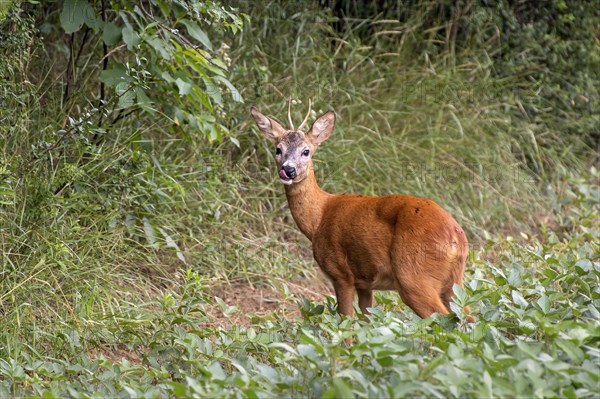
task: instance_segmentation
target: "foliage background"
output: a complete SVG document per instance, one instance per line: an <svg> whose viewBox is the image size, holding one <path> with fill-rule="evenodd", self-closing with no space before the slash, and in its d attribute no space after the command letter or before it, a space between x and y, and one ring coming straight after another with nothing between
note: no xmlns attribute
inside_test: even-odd
<svg viewBox="0 0 600 399"><path fill-rule="evenodd" d="M589 397L598 391L599 361L598 152L599 148L600 10L595 1L535 2L328 1L263 2L66 0L61 2L0 2L0 245L3 253L0 274L0 396L171 396L326 397L427 395L432 396L534 396ZM289 96L295 100L294 118L303 118L308 97L316 103L313 118L332 108L338 114L335 136L316 153L318 180L327 191L371 194L406 193L434 199L453 214L469 234L472 250L464 290L457 290L457 304L472 304L480 321L466 326L451 317L420 320L391 293L379 293L372 321L339 319L332 297L300 295L323 290L306 239L296 230L276 178L271 146L253 128L247 111L250 103L283 120ZM267 292L268 300L282 305L278 313L243 306ZM349 335L355 339L352 348L338 343Z"/></svg>

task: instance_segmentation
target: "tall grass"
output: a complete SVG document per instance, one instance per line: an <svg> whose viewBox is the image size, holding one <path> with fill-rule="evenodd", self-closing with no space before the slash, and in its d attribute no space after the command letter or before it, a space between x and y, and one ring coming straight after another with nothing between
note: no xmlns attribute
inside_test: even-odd
<svg viewBox="0 0 600 399"><path fill-rule="evenodd" d="M316 156L321 184L330 191L374 194L403 193L433 198L451 211L467 229L473 241L491 232L513 232L535 230L547 206L544 201L546 183L555 179L557 169L582 169L594 151L584 144L590 132L568 137L560 129L564 124L553 125L542 121L553 120L555 110L549 107L540 109L540 103L547 102L539 82L531 82L523 72L511 73L510 69L497 70L504 60L493 61L494 54L503 50L498 40L482 43L482 32L494 32L499 29L490 10L483 8L464 17L462 24L476 23L479 29L467 31L459 44L455 35L442 43L434 32L451 29L442 21L431 3L413 7L419 11L402 21L371 17L346 23L344 32L335 32L332 15L314 5L295 3L290 7L274 2L262 11L247 4L250 20L235 46L236 73L246 96L276 117L285 119L286 100L290 96L304 103L295 107L296 118L300 118L309 97L316 103L314 115L332 108L337 114L337 128L332 138L319 149ZM268 151L257 137L251 136L244 144L257 140L263 151ZM361 35L367 27L370 35L364 44ZM248 128L247 122L240 124L240 137ZM525 109L536 109L535 120ZM280 35L280 31L291 31L291 35Z"/></svg>

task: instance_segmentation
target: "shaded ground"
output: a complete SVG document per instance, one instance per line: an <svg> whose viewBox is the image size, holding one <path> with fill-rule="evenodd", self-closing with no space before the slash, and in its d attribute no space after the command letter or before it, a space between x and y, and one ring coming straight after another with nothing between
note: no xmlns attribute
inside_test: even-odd
<svg viewBox="0 0 600 399"><path fill-rule="evenodd" d="M204 307L210 319L199 327L221 328L227 330L240 326L247 327L251 325L252 317L276 313L282 317L291 320L301 317L297 302L303 297L323 304L325 295L334 295L334 292L327 278L319 272L315 278L296 278L292 281L278 281L270 285L264 283L252 284L246 281L238 281L214 287L210 294L211 302ZM88 354L92 359L102 356L115 362L119 362L123 359L138 365L142 363L141 353L145 352L145 348L139 347L132 349L125 345L114 346L110 345L92 349ZM224 305L219 305L217 299L221 299ZM225 313L223 306L227 308Z"/></svg>

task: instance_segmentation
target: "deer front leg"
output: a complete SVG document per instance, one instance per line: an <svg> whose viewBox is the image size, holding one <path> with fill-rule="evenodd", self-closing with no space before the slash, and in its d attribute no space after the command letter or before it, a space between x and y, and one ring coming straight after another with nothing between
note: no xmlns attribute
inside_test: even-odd
<svg viewBox="0 0 600 399"><path fill-rule="evenodd" d="M335 292L338 304L338 312L342 315L349 317L353 317L354 315L353 301L354 297L354 286L353 281L349 283L348 281L342 280L333 282ZM353 346L353 341L352 337L346 337L343 342L348 347Z"/></svg>
<svg viewBox="0 0 600 399"><path fill-rule="evenodd" d="M338 304L338 312L349 317L353 317L354 315L353 301L354 297L354 290L355 290L353 282L344 281L344 280L333 281L334 288Z"/></svg>

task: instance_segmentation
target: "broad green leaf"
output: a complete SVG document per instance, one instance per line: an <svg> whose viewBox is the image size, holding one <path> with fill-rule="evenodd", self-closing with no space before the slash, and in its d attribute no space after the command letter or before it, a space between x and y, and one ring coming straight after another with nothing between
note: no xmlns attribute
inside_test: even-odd
<svg viewBox="0 0 600 399"><path fill-rule="evenodd" d="M579 275L584 275L591 271L593 268L592 262L588 259L583 259L576 262L575 267Z"/></svg>
<svg viewBox="0 0 600 399"><path fill-rule="evenodd" d="M63 9L60 15L60 21L61 25L67 34L73 33L79 31L85 22L89 27L94 27L96 20L94 11L87 0L65 0L63 4Z"/></svg>
<svg viewBox="0 0 600 399"><path fill-rule="evenodd" d="M367 388L369 383L363 374L357 370L350 369L346 369L339 372L334 376L337 378L346 378L352 381L358 382L362 387L366 389Z"/></svg>
<svg viewBox="0 0 600 399"><path fill-rule="evenodd" d="M162 59L167 60L172 60L172 53L169 42L167 42L155 36L149 36L144 39L146 43L150 44L151 47L159 54Z"/></svg>
<svg viewBox="0 0 600 399"><path fill-rule="evenodd" d="M183 384L179 382L173 381L167 381L166 384L171 387L172 391L172 394L176 397L186 397L187 390L186 389L186 385Z"/></svg>
<svg viewBox="0 0 600 399"><path fill-rule="evenodd" d="M523 281L519 270L517 269L513 269L509 274L508 279L508 283L513 287L519 287L522 283Z"/></svg>
<svg viewBox="0 0 600 399"><path fill-rule="evenodd" d="M108 69L101 72L100 76L100 80L110 87L115 87L120 83L129 81L130 79L127 73L127 69L124 64L118 63L114 63L112 67Z"/></svg>
<svg viewBox="0 0 600 399"><path fill-rule="evenodd" d="M87 2L87 6L85 6L83 11L84 15L84 23L89 27L95 29L100 29L103 27L103 23L104 23L97 15L94 8L88 3Z"/></svg>
<svg viewBox="0 0 600 399"><path fill-rule="evenodd" d="M463 287L460 286L454 283L453 287L453 291L456 297L457 301L458 304L463 305L465 304L468 298L468 296Z"/></svg>
<svg viewBox="0 0 600 399"><path fill-rule="evenodd" d="M210 51L213 51L212 45L206 33L199 27L197 23L188 19L182 19L181 21L186 27L189 34L195 39L203 45Z"/></svg>
<svg viewBox="0 0 600 399"><path fill-rule="evenodd" d="M112 22L108 22L104 24L103 33L102 37L104 42L107 46L111 46L117 43L121 40L122 36L122 30L113 23Z"/></svg>
<svg viewBox="0 0 600 399"><path fill-rule="evenodd" d="M150 247L154 249L158 249L159 245L157 241L156 233L154 227L150 221L145 217L143 217L143 226L146 238Z"/></svg>
<svg viewBox="0 0 600 399"><path fill-rule="evenodd" d="M129 26L122 28L122 34L124 42L128 45L127 46L128 50L132 50L140 45L140 38L137 32L136 32Z"/></svg>
<svg viewBox="0 0 600 399"><path fill-rule="evenodd" d="M118 99L117 109L124 109L132 107L135 103L135 94L131 86L126 82L122 82L117 85L115 89Z"/></svg>
<svg viewBox="0 0 600 399"><path fill-rule="evenodd" d="M597 307L590 303L588 306L588 310L590 313L590 314L595 320L600 321L600 312Z"/></svg>
<svg viewBox="0 0 600 399"><path fill-rule="evenodd" d="M429 377L434 370L444 362L447 358L441 355L439 355L428 362L423 368L420 373L420 378L425 379L429 378Z"/></svg>
<svg viewBox="0 0 600 399"><path fill-rule="evenodd" d="M220 297L215 296L215 299L220 308L224 315L228 316L236 312L239 309L235 306L230 306L225 303Z"/></svg>
<svg viewBox="0 0 600 399"><path fill-rule="evenodd" d="M208 125L209 133L208 137L210 142L212 142L216 141L220 139L220 135L215 125Z"/></svg>
<svg viewBox="0 0 600 399"><path fill-rule="evenodd" d="M555 341L558 346L567 354L567 356L577 364L581 363L584 357L584 353L577 345L570 341L558 337Z"/></svg>
<svg viewBox="0 0 600 399"><path fill-rule="evenodd" d="M225 380L226 376L226 375L221 365L218 361L213 361L207 368L207 369L211 374L211 378L212 378L220 380Z"/></svg>
<svg viewBox="0 0 600 399"><path fill-rule="evenodd" d="M177 257L184 263L186 263L185 257L174 239L163 229L159 226L158 229L165 239L166 243L166 246L172 248L176 251Z"/></svg>
<svg viewBox="0 0 600 399"><path fill-rule="evenodd" d="M160 73L160 75L162 78L163 79L169 83L172 83L176 80L166 71L164 71Z"/></svg>
<svg viewBox="0 0 600 399"><path fill-rule="evenodd" d="M337 398L351 399L355 397L355 396L350 385L342 379L334 378L333 381L333 386L328 389L322 396L321 399L339 399Z"/></svg>
<svg viewBox="0 0 600 399"><path fill-rule="evenodd" d="M297 355L297 354L296 350L289 345L285 343L281 342L276 342L269 345L270 348L276 348L281 349L288 352L293 355Z"/></svg>
<svg viewBox="0 0 600 399"><path fill-rule="evenodd" d="M545 295L543 295L538 299L537 303L544 314L547 314L550 310L550 302L549 298Z"/></svg>
<svg viewBox="0 0 600 399"><path fill-rule="evenodd" d="M538 354L541 350L541 346L533 343L529 343L521 341L517 341L517 347L521 352L526 354L527 355L532 358L537 359Z"/></svg>
<svg viewBox="0 0 600 399"><path fill-rule="evenodd" d="M155 110L152 106L152 102L147 96L144 91L141 87L135 87L135 92L137 100L137 104L143 109L150 112L155 112Z"/></svg>
<svg viewBox="0 0 600 399"><path fill-rule="evenodd" d="M278 378L278 374L277 370L272 367L262 363L257 363L255 366L259 373L266 378L271 381L276 381Z"/></svg>
<svg viewBox="0 0 600 399"><path fill-rule="evenodd" d="M528 306L528 302L527 302L519 291L515 290L513 290L512 293L512 298L513 302L522 308L526 308Z"/></svg>
<svg viewBox="0 0 600 399"><path fill-rule="evenodd" d="M183 96L189 94L191 89L193 85L191 83L183 81L181 78L176 78L175 82L178 87L180 96Z"/></svg>
<svg viewBox="0 0 600 399"><path fill-rule="evenodd" d="M487 370L486 369L483 373L483 377L484 395L486 397L493 397L493 382L492 378Z"/></svg>
<svg viewBox="0 0 600 399"><path fill-rule="evenodd" d="M240 93L239 92L228 79L225 78L220 76L216 76L215 75L214 80L221 82L229 89L232 95L232 97L234 101L242 103L244 101Z"/></svg>
<svg viewBox="0 0 600 399"><path fill-rule="evenodd" d="M223 105L222 93L219 87L209 80L204 78L204 82L206 87L206 92L215 103L219 105Z"/></svg>

